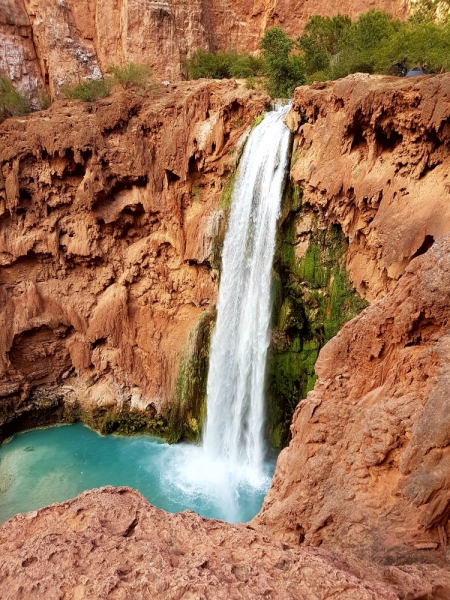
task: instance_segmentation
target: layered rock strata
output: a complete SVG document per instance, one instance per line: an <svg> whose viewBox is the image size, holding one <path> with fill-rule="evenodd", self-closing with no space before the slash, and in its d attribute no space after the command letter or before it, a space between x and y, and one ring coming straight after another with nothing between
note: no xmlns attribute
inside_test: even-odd
<svg viewBox="0 0 450 600"><path fill-rule="evenodd" d="M4 52L0 53L0 67L23 91L34 92L36 84L47 87L54 96L64 84L99 77L109 66L132 62L151 64L157 79L175 81L180 79L183 59L198 48L214 50L235 48L239 50L256 51L265 28L275 25L282 26L291 36L298 37L311 14L332 15L338 12L349 14L354 17L371 8L386 10L399 17L405 17L408 12L408 0L375 0L347 0L338 7L329 1L293 0L256 0L250 4L237 0L214 0L206 3L201 0L42 0L0 0L0 46Z"/></svg>
<svg viewBox="0 0 450 600"><path fill-rule="evenodd" d="M21 119L10 119L0 126L0 408L2 435L49 420L79 418L96 411L96 427L107 413L139 411L147 417L147 425L167 435L167 412L174 395L180 356L197 321L215 302L218 285L215 242L224 216L219 206L223 186L230 174L242 133L263 109L268 98L232 83L203 82L176 86L155 96L117 95L93 105L69 102L56 103L50 110ZM115 428L107 422L105 432Z"/></svg>
<svg viewBox="0 0 450 600"><path fill-rule="evenodd" d="M312 210L323 227L337 222L349 238L348 269L360 291L372 300L380 299L342 329L322 350L315 368L319 379L314 390L298 406L293 418L291 444L279 457L273 483L256 523L266 526L284 542L321 546L388 565L425 561L447 566L450 505L450 487L448 381L450 310L448 295L450 283L450 235L448 173L450 164L449 107L450 76L444 75L410 82L354 76L333 84L297 90L292 118L302 114L297 136L297 157L291 175L302 187L305 214Z"/></svg>
<svg viewBox="0 0 450 600"><path fill-rule="evenodd" d="M302 549L274 542L263 533L245 525L228 525L222 522L204 519L189 511L176 515L170 515L151 506L136 492L128 488L104 488L82 494L74 500L13 518L0 528L0 595L11 600L27 598L47 600L55 598L159 600L217 600L221 599L324 600L335 598L346 600L395 600L399 598L444 598L440 591L450 588L450 575L432 567L385 568L384 572L349 565L321 549Z"/></svg>

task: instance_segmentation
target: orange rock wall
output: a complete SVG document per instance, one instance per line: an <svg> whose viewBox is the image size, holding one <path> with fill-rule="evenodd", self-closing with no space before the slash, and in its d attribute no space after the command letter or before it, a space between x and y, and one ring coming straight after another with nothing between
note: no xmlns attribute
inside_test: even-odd
<svg viewBox="0 0 450 600"><path fill-rule="evenodd" d="M234 48L255 52L265 28L280 24L293 38L299 35L311 14L333 15L339 12L349 14L353 17L371 8L387 10L396 16L405 17L408 11L407 0L347 0L338 6L327 0L316 2L309 0L254 0L250 3L233 0L216 0L206 3L201 0L0 0L0 45L5 51L0 54L0 69L7 73L24 91L32 91L37 81L40 86L47 85L54 96L64 84L97 77L110 66L130 61L151 64L157 79L175 81L180 80L182 59L199 47L213 50Z"/></svg>
<svg viewBox="0 0 450 600"><path fill-rule="evenodd" d="M382 298L403 273L412 258L426 251L433 241L450 230L450 209L448 203L448 168L450 160L450 111L448 99L450 92L450 75L430 76L410 80L356 74L333 83L297 88L288 122L296 134L293 151L294 163L291 179L303 189L303 202L319 215L319 224L325 227L332 223L339 223L349 241L347 269L358 291L370 301Z"/></svg>
<svg viewBox="0 0 450 600"><path fill-rule="evenodd" d="M6 120L0 127L0 411L2 423L52 402L81 403L84 409L140 409L151 415L166 411L172 396L181 351L198 317L216 301L218 278L213 266L214 243L223 214L218 207L223 185L228 175L239 138L268 100L266 94L256 94L232 82L184 84L145 98L130 94L115 95L92 106L81 103L56 102L49 111L37 113L28 118Z"/></svg>
<svg viewBox="0 0 450 600"><path fill-rule="evenodd" d="M450 226L448 173L450 168L450 75L419 78L409 82L391 78L352 76L335 83L297 90L289 122L296 133L292 179L303 188L303 207L308 216L312 211L322 226L338 223L349 238L348 270L358 288L374 303L348 324L322 350L315 367L319 379L313 392L297 406L292 425L292 441L279 457L273 482L256 523L264 526L284 542L325 547L382 564L408 564L419 561L447 565L450 529L450 410L448 398L450 351L448 335L450 324Z"/></svg>

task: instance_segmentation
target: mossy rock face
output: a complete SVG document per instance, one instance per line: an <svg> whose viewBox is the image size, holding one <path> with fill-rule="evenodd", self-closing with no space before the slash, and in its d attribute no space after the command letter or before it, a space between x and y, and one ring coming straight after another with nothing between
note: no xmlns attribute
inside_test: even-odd
<svg viewBox="0 0 450 600"><path fill-rule="evenodd" d="M303 208L301 190L296 186L291 185L286 189L279 224L272 290L273 301L272 336L267 371L267 434L273 448L283 448L289 441L289 429L295 407L314 387L317 378L314 369L320 350L326 342L336 335L345 323L355 317L368 305L353 288L345 268L348 248L348 243L339 226L333 225L327 229L319 229L317 221L309 210ZM303 244L307 243L306 252L298 252L300 230Z"/></svg>
<svg viewBox="0 0 450 600"><path fill-rule="evenodd" d="M194 327L184 348L181 356L178 376L176 384L175 397L172 403L171 414L169 422L169 430L168 441L173 444L184 437L198 444L201 440L206 412L207 380L208 373L210 341L216 318L216 309L212 307L203 313Z"/></svg>
<svg viewBox="0 0 450 600"><path fill-rule="evenodd" d="M100 432L104 435L118 434L126 436L147 434L148 435L154 435L160 437L165 437L168 432L168 425L167 420L163 417L154 418L153 416L142 412L118 412L106 416L101 420L99 428Z"/></svg>

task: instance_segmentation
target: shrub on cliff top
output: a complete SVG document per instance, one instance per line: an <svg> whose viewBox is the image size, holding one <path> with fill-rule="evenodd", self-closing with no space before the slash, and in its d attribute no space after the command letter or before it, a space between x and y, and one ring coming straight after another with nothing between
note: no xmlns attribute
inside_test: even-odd
<svg viewBox="0 0 450 600"><path fill-rule="evenodd" d="M189 58L184 63L184 69L189 79L212 78L210 79L239 78L247 78L261 75L262 71L262 60L247 53L239 53L235 50L227 51L223 51L215 53L199 49Z"/></svg>
<svg viewBox="0 0 450 600"><path fill-rule="evenodd" d="M431 21L424 21L420 22L410 21L400 28L397 33L379 45L375 58L375 67L377 72L384 73L389 73L393 66L397 64L404 64L406 71L416 65L423 65L429 72L434 73L450 70L450 25L441 26Z"/></svg>
<svg viewBox="0 0 450 600"><path fill-rule="evenodd" d="M107 70L108 76L101 79L95 79L83 82L74 86L64 86L63 91L64 95L70 99L79 100L86 102L94 102L108 96L115 85L119 85L125 89L133 89L142 93L155 84L152 78L152 70L150 66L142 64L136 64L131 62L121 66L112 66Z"/></svg>
<svg viewBox="0 0 450 600"><path fill-rule="evenodd" d="M86 81L74 86L66 86L63 88L63 92L66 97L73 100L80 100L84 102L93 102L106 97L110 94L112 87L112 81L111 77L106 79L97 79Z"/></svg>
<svg viewBox="0 0 450 600"><path fill-rule="evenodd" d="M415 5L416 11L409 20L402 22L383 12L371 10L363 14L353 23L348 17L340 15L334 18L314 17L310 19L298 41L303 54L309 81L317 80L336 79L357 72L388 74L399 74L418 64L423 65L429 72L439 72L450 68L450 24L444 9L450 7L450 0L421 0Z"/></svg>
<svg viewBox="0 0 450 600"><path fill-rule="evenodd" d="M112 76L112 83L121 85L125 89L129 89L134 88L140 91L144 91L154 85L151 66L147 65L130 62L122 66L110 66L106 72Z"/></svg>
<svg viewBox="0 0 450 600"><path fill-rule="evenodd" d="M28 99L14 87L13 83L8 77L0 76L0 122L9 117L23 115L30 112L30 105Z"/></svg>

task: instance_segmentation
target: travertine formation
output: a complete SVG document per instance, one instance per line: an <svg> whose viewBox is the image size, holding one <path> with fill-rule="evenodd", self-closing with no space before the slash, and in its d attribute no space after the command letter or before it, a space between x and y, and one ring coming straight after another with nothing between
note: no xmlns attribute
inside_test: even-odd
<svg viewBox="0 0 450 600"><path fill-rule="evenodd" d="M0 128L0 419L6 433L39 422L35 410L54 413L58 406L81 406L83 411L141 410L151 419L167 411L173 395L182 349L199 317L215 302L218 285L215 244L223 214L218 204L243 132L267 103L267 95L255 93L233 83L205 82L175 86L154 96L116 95L94 105L70 102L55 103L51 109L22 119L4 121Z"/></svg>
<svg viewBox="0 0 450 600"><path fill-rule="evenodd" d="M293 156L292 181L302 188L304 205L316 214L322 227L338 223L349 240L348 269L351 278L361 295L372 301L382 298L403 273L412 258L424 253L440 235L450 231L450 217L448 172L450 161L450 74L409 79L356 74L333 83L323 83L297 89L288 123L295 133Z"/></svg>
<svg viewBox="0 0 450 600"><path fill-rule="evenodd" d="M285 541L309 545L323 545L379 563L396 564L420 561L447 565L450 506L450 412L448 403L450 346L448 335L450 327L450 234L448 173L450 164L449 109L450 76L444 75L410 82L355 76L320 89L300 89L296 94L294 110L305 115L297 134L297 159L291 175L304 189L305 212L314 211L322 223L337 222L350 238L348 268L360 290L372 299L385 296L348 324L323 349L315 368L319 378L314 391L297 407L292 426L292 443L280 456L272 486L257 521Z"/></svg>
<svg viewBox="0 0 450 600"><path fill-rule="evenodd" d="M96 599L147 600L324 600L330 599L351 600L444 599L450 587L450 575L432 566L412 567L392 567L381 570L363 568L357 564L350 565L321 549L304 549L274 542L265 533L244 525L231 526L222 522L204 519L188 511L173 516L151 506L136 492L128 488L109 488L85 492L72 501L14 517L0 528L0 597L10 600Z"/></svg>
<svg viewBox="0 0 450 600"><path fill-rule="evenodd" d="M213 50L235 48L239 50L256 51L265 28L275 25L281 26L293 37L298 37L311 14L333 15L339 12L349 14L353 17L371 8L386 10L399 17L405 17L408 12L409 0L346 0L338 5L327 0L255 0L250 3L241 0L96 0L0 0L0 70L5 71L24 91L33 91L37 82L42 86L46 85L54 96L64 84L97 77L110 66L128 62L147 63L152 66L157 80L180 80L183 59L198 47Z"/></svg>

